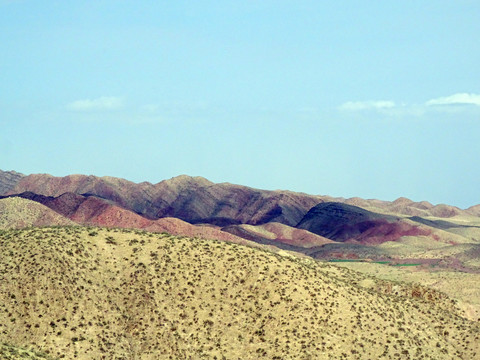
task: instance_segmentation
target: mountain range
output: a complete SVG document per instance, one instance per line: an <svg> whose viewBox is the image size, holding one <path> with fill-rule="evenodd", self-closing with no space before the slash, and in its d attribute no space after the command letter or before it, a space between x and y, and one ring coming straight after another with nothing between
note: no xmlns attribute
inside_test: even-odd
<svg viewBox="0 0 480 360"><path fill-rule="evenodd" d="M53 210L58 216L38 216L34 223L48 225L64 224L68 221L84 225L143 229L147 231L166 232L178 235L205 237L237 242L243 239L324 259L340 258L397 259L419 258L430 260L439 258L428 253L438 251L438 245L456 247L455 257L469 260L480 245L480 206L474 206L464 210L454 206L444 205L433 205L425 201L416 202L402 197L392 202L376 200L334 198L326 195L313 195L283 190L263 190L227 183L214 183L202 177L179 176L153 184L148 182L136 183L121 178L80 175L57 177L46 174L25 175L12 171L0 171L0 202L5 202L10 198L21 198L44 206L44 211ZM423 244L423 253L407 254L406 249L411 247L412 237ZM10 212L11 226L4 218L2 227L17 227L26 222L23 218L16 222ZM442 263L454 263L462 268L464 262L448 261L448 257ZM465 249L461 244L470 244L471 248ZM36 214L43 212L37 209Z"/></svg>

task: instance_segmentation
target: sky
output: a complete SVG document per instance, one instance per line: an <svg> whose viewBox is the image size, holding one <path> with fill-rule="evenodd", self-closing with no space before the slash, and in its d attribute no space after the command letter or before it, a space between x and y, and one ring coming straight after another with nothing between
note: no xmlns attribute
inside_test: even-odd
<svg viewBox="0 0 480 360"><path fill-rule="evenodd" d="M214 182L227 182L265 189L285 189L313 194L393 200L400 197L454 205L464 208L480 203L480 20L479 0L367 1L245 0L197 1L93 0L0 0L0 169L60 176L75 174L122 177L135 182L148 181L154 183L182 174L205 177Z"/></svg>

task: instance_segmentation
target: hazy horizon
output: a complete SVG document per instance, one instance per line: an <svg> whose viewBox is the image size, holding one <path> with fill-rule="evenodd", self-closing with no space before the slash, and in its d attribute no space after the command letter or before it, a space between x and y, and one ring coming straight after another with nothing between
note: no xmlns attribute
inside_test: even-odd
<svg viewBox="0 0 480 360"><path fill-rule="evenodd" d="M204 177L215 182L227 182L265 189L281 189L349 198L354 196L391 201L403 196L414 200L453 205L464 208L480 203L478 156L480 128L480 44L474 35L480 33L480 3L473 1L426 1L419 3L381 2L332 3L313 1L214 1L159 3L140 1L68 1L0 0L0 126L0 169L25 173L47 173L57 176L79 174L120 177L137 182L157 182L182 174Z"/></svg>

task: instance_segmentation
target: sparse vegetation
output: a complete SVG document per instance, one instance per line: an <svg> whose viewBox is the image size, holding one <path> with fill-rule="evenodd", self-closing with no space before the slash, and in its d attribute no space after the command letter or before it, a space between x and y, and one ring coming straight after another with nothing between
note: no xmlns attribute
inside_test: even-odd
<svg viewBox="0 0 480 360"><path fill-rule="evenodd" d="M53 359L46 354L27 349L19 347L12 346L5 344L0 344L0 359L5 360L18 360L22 359L39 360L50 360Z"/></svg>
<svg viewBox="0 0 480 360"><path fill-rule="evenodd" d="M285 256L244 246L217 241L148 233L136 230L72 227L57 227L1 231L0 237L0 341L9 345L1 350L31 348L44 355L35 355L39 359L257 359L261 358L272 359L473 359L480 354L480 324L461 318L455 305L449 299L425 288L379 280L330 264L318 263L310 259Z"/></svg>

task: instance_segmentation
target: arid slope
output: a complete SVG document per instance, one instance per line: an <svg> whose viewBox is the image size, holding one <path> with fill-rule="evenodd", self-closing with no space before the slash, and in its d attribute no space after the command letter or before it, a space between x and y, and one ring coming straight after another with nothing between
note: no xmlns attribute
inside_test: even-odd
<svg viewBox="0 0 480 360"><path fill-rule="evenodd" d="M0 199L0 229L20 228L34 226L72 225L75 225L75 223L43 205L40 204L34 201L16 197Z"/></svg>
<svg viewBox="0 0 480 360"><path fill-rule="evenodd" d="M378 281L342 268L275 254L230 243L177 237L135 231L70 227L16 230L0 232L0 338L1 343L48 353L52 358L83 359L215 359L349 359L476 359L480 353L479 324L463 319L449 300L426 289ZM404 290L392 292L395 287Z"/></svg>

